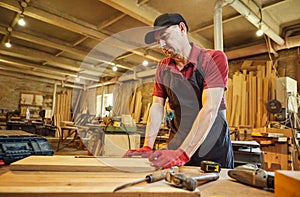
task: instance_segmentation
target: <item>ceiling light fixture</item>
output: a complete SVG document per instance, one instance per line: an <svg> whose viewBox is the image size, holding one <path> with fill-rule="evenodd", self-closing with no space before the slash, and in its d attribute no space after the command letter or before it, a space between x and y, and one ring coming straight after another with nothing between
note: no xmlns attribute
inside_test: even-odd
<svg viewBox="0 0 300 197"><path fill-rule="evenodd" d="M115 73L118 69L116 65L115 64L112 68L112 69Z"/></svg>
<svg viewBox="0 0 300 197"><path fill-rule="evenodd" d="M264 33L261 27L261 24L259 24L259 28L256 32L256 35L259 37L263 35Z"/></svg>
<svg viewBox="0 0 300 197"><path fill-rule="evenodd" d="M5 47L10 48L12 47L11 41L10 41L12 29L12 27L8 27L7 30L8 32L6 42L4 43Z"/></svg>
<svg viewBox="0 0 300 197"><path fill-rule="evenodd" d="M147 60L144 60L142 63L143 66L148 66L148 64L149 64Z"/></svg>
<svg viewBox="0 0 300 197"><path fill-rule="evenodd" d="M21 26L25 26L26 24L25 20L24 19L24 13L25 9L28 5L28 2L31 0L23 0L19 2L21 9L21 13L18 20L18 24Z"/></svg>
<svg viewBox="0 0 300 197"><path fill-rule="evenodd" d="M5 47L10 48L11 48L12 44L11 46L10 39L6 39L8 40L5 42Z"/></svg>
<svg viewBox="0 0 300 197"><path fill-rule="evenodd" d="M258 24L258 30L256 31L256 35L259 37L263 35L264 33L262 29L262 10L260 6L259 10L260 16L260 20Z"/></svg>
<svg viewBox="0 0 300 197"><path fill-rule="evenodd" d="M18 23L20 26L25 26L26 24L25 19L24 21L24 16L22 13L19 18Z"/></svg>

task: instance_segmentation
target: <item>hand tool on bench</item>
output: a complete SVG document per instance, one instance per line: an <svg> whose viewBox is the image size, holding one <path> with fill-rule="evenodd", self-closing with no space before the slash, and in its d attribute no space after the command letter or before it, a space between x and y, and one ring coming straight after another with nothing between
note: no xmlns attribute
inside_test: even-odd
<svg viewBox="0 0 300 197"><path fill-rule="evenodd" d="M165 179L166 173L169 172L179 172L178 167L173 167L173 168L161 170L158 170L150 174L145 176L145 178L141 179L128 183L122 185L115 188L113 192L115 192L124 188L138 184L144 182L151 183L159 181Z"/></svg>
<svg viewBox="0 0 300 197"><path fill-rule="evenodd" d="M188 176L182 173L167 172L166 175L165 180L172 185L176 187L186 189L192 191L196 189L199 185L207 182L216 180L219 178L219 174L217 173L205 173L200 175L194 176Z"/></svg>
<svg viewBox="0 0 300 197"><path fill-rule="evenodd" d="M262 169L257 167L255 164L248 164L244 165L238 166L237 167L228 171L228 175L232 178L237 180L239 182L252 186L260 188L269 188L274 189L274 176Z"/></svg>

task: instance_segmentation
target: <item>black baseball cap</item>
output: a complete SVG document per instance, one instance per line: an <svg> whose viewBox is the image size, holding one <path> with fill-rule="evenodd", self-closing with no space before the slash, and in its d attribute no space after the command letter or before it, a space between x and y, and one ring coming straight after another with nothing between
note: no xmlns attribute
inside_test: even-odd
<svg viewBox="0 0 300 197"><path fill-rule="evenodd" d="M149 32L145 35L145 39L144 39L146 44L150 44L156 41L154 35L156 31L166 28L172 25L176 25L182 22L184 23L188 31L188 26L185 20L180 14L176 13L166 13L157 17L154 22L154 26L153 30Z"/></svg>

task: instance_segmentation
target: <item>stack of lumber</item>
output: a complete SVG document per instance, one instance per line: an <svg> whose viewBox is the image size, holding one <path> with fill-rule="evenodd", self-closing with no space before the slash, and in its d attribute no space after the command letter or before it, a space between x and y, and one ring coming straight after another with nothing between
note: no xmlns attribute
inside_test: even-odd
<svg viewBox="0 0 300 197"><path fill-rule="evenodd" d="M60 130L61 122L64 121L69 121L71 120L71 116L72 90L67 90L62 93L56 95L55 111L54 116L54 123L57 128L56 137L58 137L60 136L61 128Z"/></svg>
<svg viewBox="0 0 300 197"><path fill-rule="evenodd" d="M141 86L142 86L141 81L133 81L129 82L116 85L114 91L114 103L113 112L114 116L119 116L130 115L136 124L137 123L146 124L148 117L151 104L150 102L146 102L144 103L142 92L145 92Z"/></svg>
<svg viewBox="0 0 300 197"><path fill-rule="evenodd" d="M273 68L273 62L269 61L265 62L259 62L259 63L249 60L243 62L241 68L242 72L236 72L233 77L228 79L228 91L226 92L227 108L227 119L229 126L234 127L245 126L245 125L249 126L253 128L258 128L266 126L267 122L269 121L270 117L266 109L266 105L268 101L275 99L276 81L276 72ZM258 65L254 66L255 62Z"/></svg>
<svg viewBox="0 0 300 197"><path fill-rule="evenodd" d="M114 97L114 101L113 114L117 116L125 115L129 115L133 106L131 106L132 95L135 93L135 89L137 88L138 84L138 82L132 81L133 82L129 82L115 85L115 88L113 93Z"/></svg>

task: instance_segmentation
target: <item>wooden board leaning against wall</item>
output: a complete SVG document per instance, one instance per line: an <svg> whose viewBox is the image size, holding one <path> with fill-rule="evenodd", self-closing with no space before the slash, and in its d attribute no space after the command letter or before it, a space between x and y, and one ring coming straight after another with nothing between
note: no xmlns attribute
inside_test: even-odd
<svg viewBox="0 0 300 197"><path fill-rule="evenodd" d="M56 95L55 107L54 114L54 125L57 126L57 130L55 136L58 137L59 137L61 131L60 126L62 121L70 121L72 117L71 116L71 111L72 95L72 91L71 89L67 89L61 93L57 94Z"/></svg>
<svg viewBox="0 0 300 197"><path fill-rule="evenodd" d="M228 89L226 93L227 109L227 118L229 126L233 127L244 126L248 126L252 128L259 128L267 126L268 121L272 120L271 116L267 111L265 106L267 102L275 98L276 82L277 76L272 61L268 61L264 62L260 61L260 64L253 66L251 65L255 62L251 60L245 60L241 67L242 72L235 72L232 78L228 78Z"/></svg>

